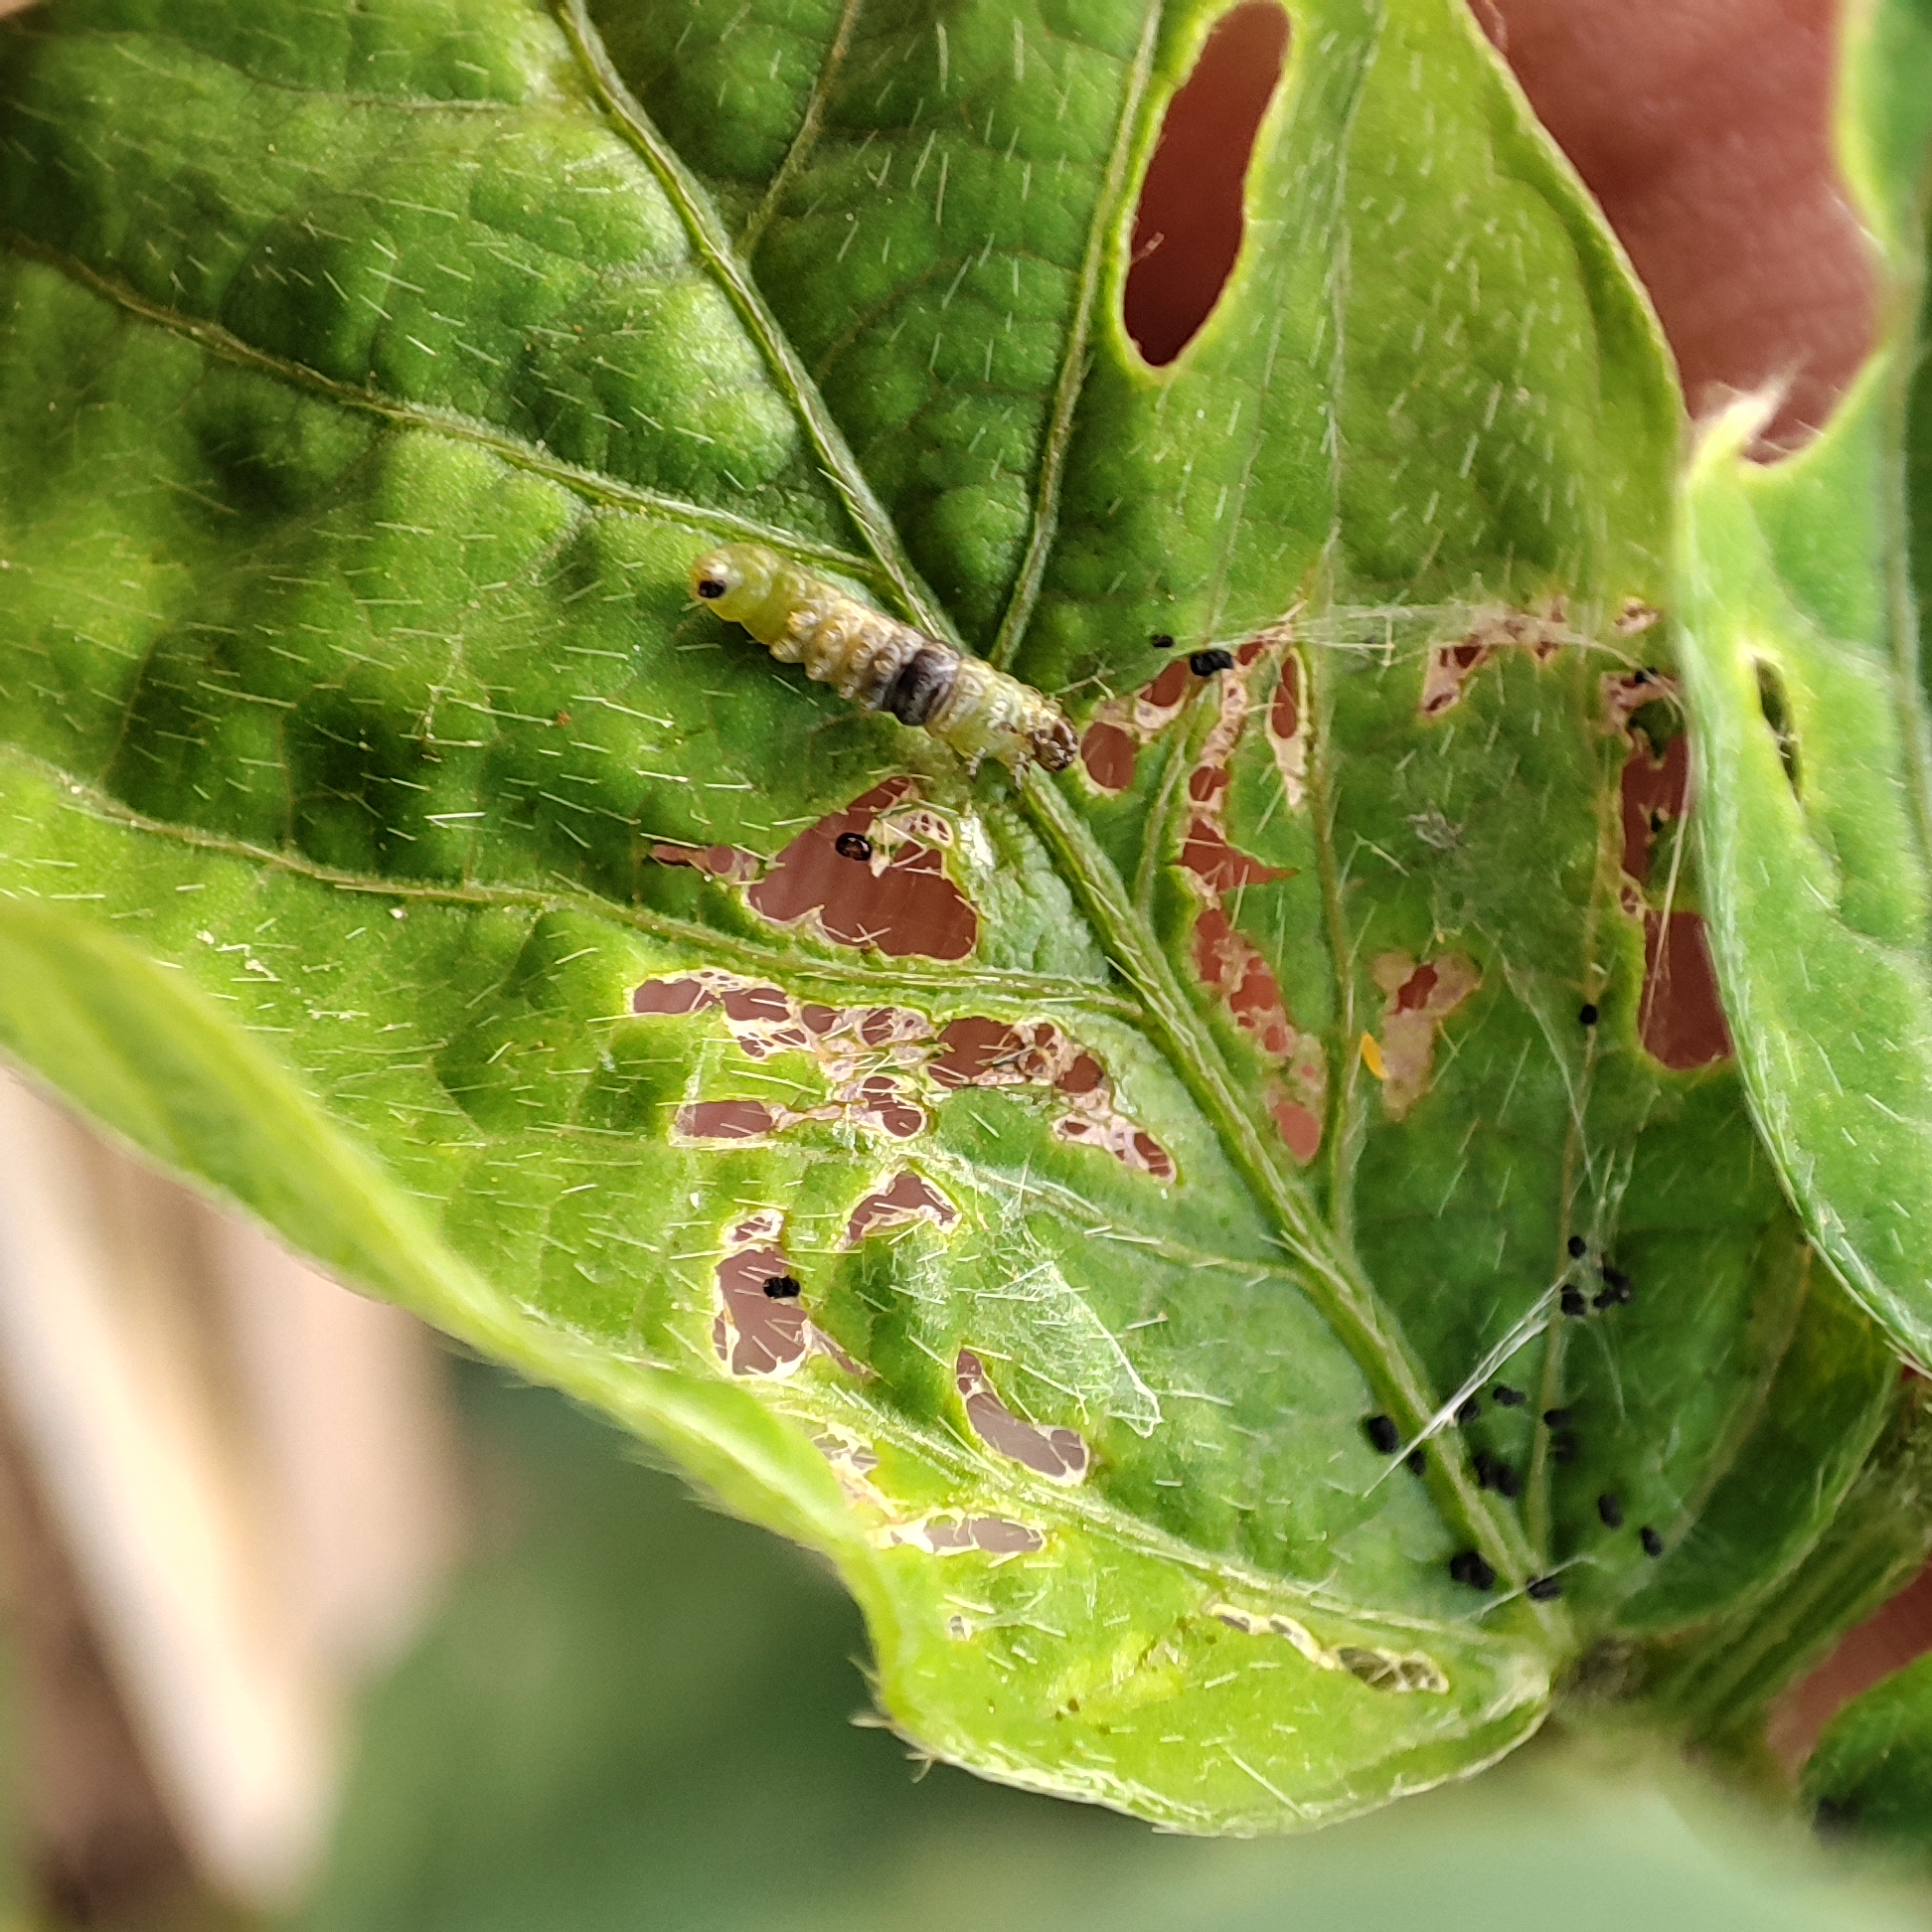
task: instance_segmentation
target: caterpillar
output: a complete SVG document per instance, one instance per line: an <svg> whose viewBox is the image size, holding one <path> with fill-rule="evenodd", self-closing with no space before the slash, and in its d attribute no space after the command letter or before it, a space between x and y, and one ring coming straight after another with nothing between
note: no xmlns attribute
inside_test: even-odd
<svg viewBox="0 0 1932 1932"><path fill-rule="evenodd" d="M758 544L724 544L697 559L691 569L691 590L724 620L738 624L782 662L802 664L809 679L832 685L844 699L925 729L960 756L972 772L989 754L1018 773L1034 761L1052 773L1068 767L1078 746L1071 725L1051 700L1016 679L852 597Z"/></svg>

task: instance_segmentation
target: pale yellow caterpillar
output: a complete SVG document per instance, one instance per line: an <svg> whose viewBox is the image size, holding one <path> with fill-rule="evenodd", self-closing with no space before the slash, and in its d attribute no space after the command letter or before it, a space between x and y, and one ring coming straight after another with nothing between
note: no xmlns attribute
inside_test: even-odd
<svg viewBox="0 0 1932 1932"><path fill-rule="evenodd" d="M832 685L842 698L926 730L960 756L972 771L989 754L1017 772L1035 760L1048 771L1060 771L1071 763L1078 745L1071 725L1053 703L1032 687L852 597L758 544L727 544L705 554L691 567L692 590L722 618L740 625L780 661L801 664L810 679Z"/></svg>

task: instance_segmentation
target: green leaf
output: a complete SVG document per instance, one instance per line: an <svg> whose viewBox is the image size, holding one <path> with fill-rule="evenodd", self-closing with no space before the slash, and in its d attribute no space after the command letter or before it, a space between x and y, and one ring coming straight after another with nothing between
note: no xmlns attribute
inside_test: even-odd
<svg viewBox="0 0 1932 1932"><path fill-rule="evenodd" d="M1667 1932L1901 1929L1913 1901L1872 1899L1783 1820L1746 1821L1660 1754L1549 1736L1488 1776L1318 1836L1268 1844L1189 1841L906 1762L896 1740L851 1725L858 1620L816 1566L679 1497L674 1484L611 1453L611 1437L550 1398L471 1371L460 1382L472 1451L514 1497L411 1655L372 1693L328 1869L297 1922L318 1932L414 1932L535 1924L607 1932L645 1920L705 1932L767 1924L795 1932L894 1932L910 1920L940 1932L1000 1924L1022 1932L1254 1932L1262 1926L1427 1923L1448 1932L1635 1922Z"/></svg>
<svg viewBox="0 0 1932 1932"><path fill-rule="evenodd" d="M1932 1658L1922 1658L1896 1672L1844 1706L1824 1732L1803 1776L1804 1795L1824 1825L1881 1841L1924 1859L1932 1851Z"/></svg>
<svg viewBox="0 0 1932 1932"><path fill-rule="evenodd" d="M1932 1547L1932 1425L1918 1380L1903 1383L1892 1424L1821 1536L1797 1566L1768 1589L1700 1629L1655 1647L1647 1661L1647 1690L1657 1710L1699 1740L1732 1749L1754 1745L1772 1697L1824 1660L1843 1634L1872 1614L1921 1570Z"/></svg>
<svg viewBox="0 0 1932 1932"><path fill-rule="evenodd" d="M3 42L0 721L1 1045L157 1157L239 1199L345 1275L620 1416L741 1512L825 1550L867 1612L883 1708L920 1747L990 1774L1205 1833L1312 1825L1480 1766L1540 1722L1554 1678L1600 1637L1674 1631L1774 1586L1822 1532L1887 1414L1895 1368L1877 1332L1812 1263L1699 997L1705 990L1668 624L1679 407L1655 325L1613 242L1457 0L1306 0L1248 177L1246 247L1215 314L1171 369L1145 367L1120 320L1135 187L1213 6L618 4L550 18L517 0L381 0L339 15L230 0L53 0ZM930 738L855 713L688 601L689 564L719 537L761 539L1063 699L1090 750L1061 778L967 772ZM1369 1415L1429 1441L1421 1479L1369 1446ZM1233 650L1232 671L1193 676L1150 639ZM837 829L874 840L865 869L833 856Z"/></svg>
<svg viewBox="0 0 1932 1932"><path fill-rule="evenodd" d="M1800 454L1767 469L1746 459L1754 404L1744 403L1707 436L1689 478L1680 545L1687 695L1696 721L1698 820L1716 960L1758 1122L1814 1237L1853 1292L1907 1354L1932 1358L1932 752L1912 583L1905 479L1908 391L1920 360L1925 219L1919 190L1932 116L1932 22L1920 5L1878 8L1848 26L1840 135L1848 179L1879 253L1887 336L1824 434Z"/></svg>

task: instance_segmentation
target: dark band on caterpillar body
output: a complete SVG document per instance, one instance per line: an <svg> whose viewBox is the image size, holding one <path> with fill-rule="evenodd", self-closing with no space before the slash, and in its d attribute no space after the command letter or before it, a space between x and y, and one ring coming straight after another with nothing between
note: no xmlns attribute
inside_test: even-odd
<svg viewBox="0 0 1932 1932"><path fill-rule="evenodd" d="M989 754L1016 771L1035 761L1050 772L1067 768L1078 747L1072 727L1053 703L1030 686L896 620L799 568L762 545L728 544L698 558L691 570L692 591L726 621L737 623L781 661L799 663L811 679L832 685L843 698L931 732L974 768Z"/></svg>

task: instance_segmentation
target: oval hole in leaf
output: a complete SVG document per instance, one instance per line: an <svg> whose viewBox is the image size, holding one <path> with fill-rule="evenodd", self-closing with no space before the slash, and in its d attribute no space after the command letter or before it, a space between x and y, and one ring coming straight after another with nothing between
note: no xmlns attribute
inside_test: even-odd
<svg viewBox="0 0 1932 1932"><path fill-rule="evenodd" d="M1780 760L1794 797L1802 798L1801 771L1798 738L1792 724L1788 699L1782 679L1775 666L1760 657L1754 662L1761 714L1775 736Z"/></svg>
<svg viewBox="0 0 1932 1932"><path fill-rule="evenodd" d="M1169 103L1160 138L1145 177L1135 216L1131 259L1123 296L1123 323L1148 363L1170 365L1205 324L1232 271L1242 239L1244 185L1255 135L1283 72L1289 42L1289 18L1275 0L1247 0L1216 22L1191 75Z"/></svg>

